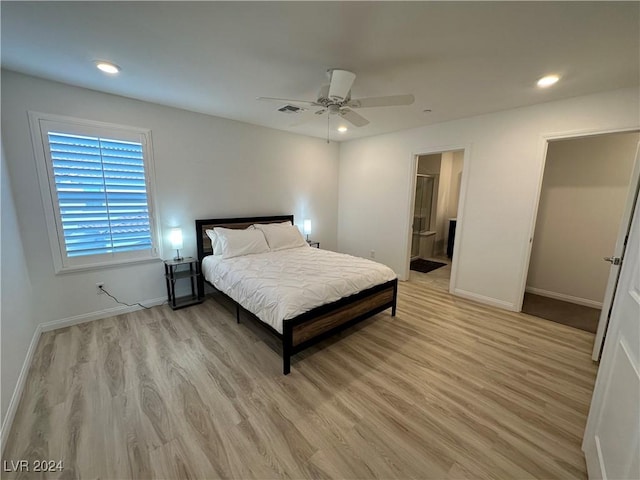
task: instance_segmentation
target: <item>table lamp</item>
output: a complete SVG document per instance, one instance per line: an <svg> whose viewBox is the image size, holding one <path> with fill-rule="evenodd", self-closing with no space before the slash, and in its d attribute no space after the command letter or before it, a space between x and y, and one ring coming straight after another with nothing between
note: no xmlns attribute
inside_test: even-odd
<svg viewBox="0 0 640 480"><path fill-rule="evenodd" d="M311 220L309 219L305 219L303 222L303 231L305 235L306 233L306 240L309 241L309 235L311 232Z"/></svg>
<svg viewBox="0 0 640 480"><path fill-rule="evenodd" d="M179 250L183 248L183 242L182 231L180 227L177 227L170 230L169 238L173 249L176 249L177 253L176 257L174 257L174 261L180 261L184 259L180 255Z"/></svg>

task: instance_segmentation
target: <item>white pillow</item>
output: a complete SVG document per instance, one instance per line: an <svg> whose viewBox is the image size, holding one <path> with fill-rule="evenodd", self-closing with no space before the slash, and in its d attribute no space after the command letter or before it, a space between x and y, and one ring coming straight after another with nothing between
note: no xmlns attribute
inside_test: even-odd
<svg viewBox="0 0 640 480"><path fill-rule="evenodd" d="M219 242L221 246L221 252L224 259L231 258L238 256L268 252L269 250L264 234L259 230L251 228L242 230L236 229L229 229L215 226L214 230Z"/></svg>
<svg viewBox="0 0 640 480"><path fill-rule="evenodd" d="M291 221L286 221L284 222L275 223L263 224L259 224L261 225L281 226L290 226L292 225ZM253 227L257 226L258 224L254 224Z"/></svg>
<svg viewBox="0 0 640 480"><path fill-rule="evenodd" d="M221 243L218 238L218 237L213 229L206 229L205 232L209 238L210 238L213 252L213 255L222 255L222 248ZM255 228L252 224L246 230L252 229L251 230ZM223 227L218 227L221 228Z"/></svg>
<svg viewBox="0 0 640 480"><path fill-rule="evenodd" d="M221 244L214 230L210 229L208 229L205 231L208 237L210 238L213 252L213 255L221 255L222 253Z"/></svg>
<svg viewBox="0 0 640 480"><path fill-rule="evenodd" d="M263 232L267 242L271 251L275 251L299 247L308 246L302 235L297 227L293 225L275 224L255 224L254 226L259 230Z"/></svg>

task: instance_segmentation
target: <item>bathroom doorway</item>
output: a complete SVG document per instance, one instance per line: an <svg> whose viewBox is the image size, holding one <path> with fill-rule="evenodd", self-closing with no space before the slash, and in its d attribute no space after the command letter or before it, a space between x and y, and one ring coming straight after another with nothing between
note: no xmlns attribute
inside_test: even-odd
<svg viewBox="0 0 640 480"><path fill-rule="evenodd" d="M459 202L464 154L464 150L453 150L444 152L420 155L416 155L416 167L411 236L411 245L409 263L411 280L439 284L445 291L449 290L458 207Z"/></svg>

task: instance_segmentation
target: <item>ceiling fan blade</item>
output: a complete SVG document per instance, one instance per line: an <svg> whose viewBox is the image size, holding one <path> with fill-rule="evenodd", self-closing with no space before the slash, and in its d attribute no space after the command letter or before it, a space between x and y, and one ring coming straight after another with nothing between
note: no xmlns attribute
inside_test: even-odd
<svg viewBox="0 0 640 480"><path fill-rule="evenodd" d="M351 88L356 77L355 73L343 70L331 70L331 78L328 96L330 99L342 101L346 98Z"/></svg>
<svg viewBox="0 0 640 480"><path fill-rule="evenodd" d="M410 105L414 103L415 99L412 94L408 94L404 95L385 96L377 97L372 97L350 100L347 106L354 108L383 107L386 106L395 106Z"/></svg>
<svg viewBox="0 0 640 480"><path fill-rule="evenodd" d="M340 116L352 124L357 127L361 127L366 125L370 123L367 119L363 117L354 111L348 109L344 109L340 111Z"/></svg>
<svg viewBox="0 0 640 480"><path fill-rule="evenodd" d="M257 100L266 101L276 102L281 103L283 102L288 103L294 103L311 106L323 106L315 102L301 100L287 99L282 98L264 97L256 97Z"/></svg>

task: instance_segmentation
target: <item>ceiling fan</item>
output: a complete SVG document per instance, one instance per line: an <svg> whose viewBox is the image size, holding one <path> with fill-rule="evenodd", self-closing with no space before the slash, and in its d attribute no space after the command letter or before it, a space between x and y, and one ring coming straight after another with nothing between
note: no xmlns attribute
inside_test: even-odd
<svg viewBox="0 0 640 480"><path fill-rule="evenodd" d="M354 73L345 70L331 69L327 71L330 83L321 87L316 101L310 101L268 97L258 97L258 100L293 103L313 107L321 107L314 113L319 116L327 112L329 116L337 115L357 127L363 127L371 122L352 109L362 108L396 106L411 105L414 101L414 96L411 94L351 99L351 88L356 77Z"/></svg>

